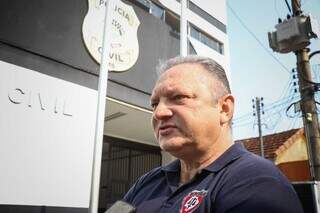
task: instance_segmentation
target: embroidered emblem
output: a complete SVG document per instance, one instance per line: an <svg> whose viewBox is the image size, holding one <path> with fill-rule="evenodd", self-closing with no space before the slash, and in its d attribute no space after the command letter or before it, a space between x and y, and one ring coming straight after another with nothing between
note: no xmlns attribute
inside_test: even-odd
<svg viewBox="0 0 320 213"><path fill-rule="evenodd" d="M180 213L191 213L195 211L193 210L196 210L203 200L207 193L207 191L205 190L197 191L199 190L195 190L191 192L186 196L183 199L181 208Z"/></svg>

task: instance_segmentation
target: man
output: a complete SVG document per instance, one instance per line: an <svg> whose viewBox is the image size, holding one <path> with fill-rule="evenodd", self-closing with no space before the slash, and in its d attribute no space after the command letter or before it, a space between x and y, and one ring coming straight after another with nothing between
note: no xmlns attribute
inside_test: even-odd
<svg viewBox="0 0 320 213"><path fill-rule="evenodd" d="M303 211L293 188L287 180L272 163L249 152L240 144L234 144L232 137L231 121L234 113L234 98L231 94L228 81L223 68L211 59L197 56L172 58L159 68L161 74L153 90L151 97L151 104L153 108L152 124L156 138L162 150L167 151L178 159L166 166L154 169L141 177L124 197L124 201L128 202L137 207L137 211L148 213L154 212L173 213L210 212L219 213L228 212L259 213L263 212L270 213L297 213Z"/></svg>

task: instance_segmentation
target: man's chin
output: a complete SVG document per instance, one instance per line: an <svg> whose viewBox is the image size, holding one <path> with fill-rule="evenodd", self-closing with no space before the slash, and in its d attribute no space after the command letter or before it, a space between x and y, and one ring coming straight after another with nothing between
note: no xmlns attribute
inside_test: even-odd
<svg viewBox="0 0 320 213"><path fill-rule="evenodd" d="M172 139L170 140L163 140L159 142L160 148L165 151L171 153L179 151L182 149L185 143L185 141L180 139L181 140L177 139Z"/></svg>
<svg viewBox="0 0 320 213"><path fill-rule="evenodd" d="M159 147L164 151L171 153L174 152L178 152L176 151L181 150L181 145L179 148L179 146L175 146L171 145L170 146L168 145L164 145Z"/></svg>

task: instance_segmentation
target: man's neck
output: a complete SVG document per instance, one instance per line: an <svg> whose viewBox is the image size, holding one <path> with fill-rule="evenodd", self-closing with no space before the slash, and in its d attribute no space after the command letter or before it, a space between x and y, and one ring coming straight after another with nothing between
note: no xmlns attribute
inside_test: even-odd
<svg viewBox="0 0 320 213"><path fill-rule="evenodd" d="M227 143L224 142L217 147L217 144L210 150L206 153L197 158L196 159L194 155L191 160L185 159L180 159L180 166L181 164L180 173L180 183L185 183L191 180L196 174L201 172L202 169L208 166L214 162L216 160L230 147L234 144L233 142Z"/></svg>

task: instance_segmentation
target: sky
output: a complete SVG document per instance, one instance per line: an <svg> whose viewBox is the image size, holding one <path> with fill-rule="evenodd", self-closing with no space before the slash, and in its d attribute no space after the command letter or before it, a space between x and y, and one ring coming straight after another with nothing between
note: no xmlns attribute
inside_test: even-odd
<svg viewBox="0 0 320 213"><path fill-rule="evenodd" d="M262 116L262 135L272 134L294 128L302 127L301 113L294 113L293 107L291 107L286 116L286 110L290 104L299 100L299 93L294 93L294 88L299 88L294 86L292 68L296 67L296 57L294 53L282 54L273 52L269 46L267 33L273 30L275 25L278 23L278 18L285 19L289 11L284 0L243 0L239 1L235 0L227 0L227 14L228 21L227 25L229 40L231 72L231 85L233 93L236 99L236 109L233 124L233 133L235 140L240 139L254 137L258 137L257 116L253 117L252 99L256 97L263 97L264 113ZM320 0L302 0L301 3L303 12L315 16L320 21ZM320 82L320 66L315 65L320 63L320 54L316 54L310 62L312 64L314 80ZM312 52L320 49L320 39L312 39L309 47ZM291 6L291 0L288 1Z"/></svg>

